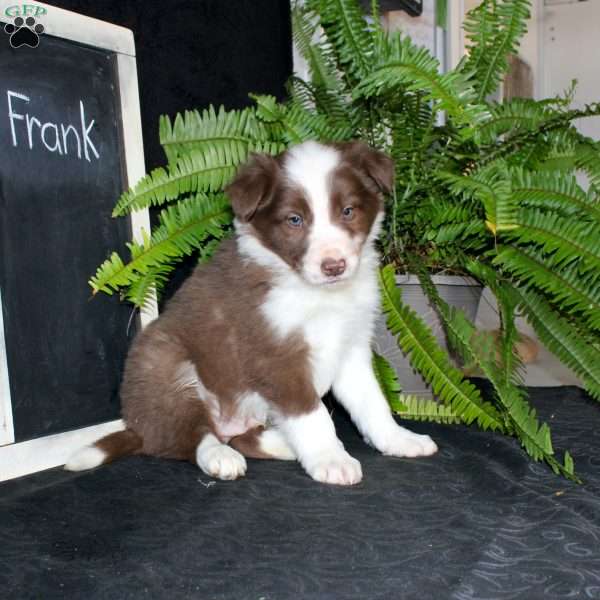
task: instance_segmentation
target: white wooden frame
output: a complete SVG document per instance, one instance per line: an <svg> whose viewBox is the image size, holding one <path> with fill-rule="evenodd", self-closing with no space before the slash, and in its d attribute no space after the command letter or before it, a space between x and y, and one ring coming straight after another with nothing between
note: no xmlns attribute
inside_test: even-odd
<svg viewBox="0 0 600 600"><path fill-rule="evenodd" d="M465 9L463 0L448 0L447 7L447 26L446 30L447 34L446 41L446 68L449 70L456 66L463 56L465 51L463 30L462 27Z"/></svg>
<svg viewBox="0 0 600 600"><path fill-rule="evenodd" d="M134 39L132 30L81 15L39 2L26 2L29 7L40 8L35 18L45 29L43 35L50 35L115 52L117 61L127 184L133 186L145 173L145 169ZM15 444L2 313L0 309L0 481L6 480L63 464L71 453L79 446L88 444L108 433L123 428L123 422L119 420ZM131 228L133 237L140 241L142 230L150 231L149 211L145 210L131 214ZM157 316L156 302L140 313L140 322L143 327ZM5 12L9 7L24 5L13 0L0 0L0 19L6 22L9 18ZM8 43L8 39L0 38L0 43Z"/></svg>

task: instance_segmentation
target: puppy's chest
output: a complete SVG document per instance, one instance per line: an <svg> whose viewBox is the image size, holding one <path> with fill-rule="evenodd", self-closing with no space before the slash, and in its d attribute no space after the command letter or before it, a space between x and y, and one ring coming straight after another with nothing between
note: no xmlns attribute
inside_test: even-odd
<svg viewBox="0 0 600 600"><path fill-rule="evenodd" d="M323 396L330 388L349 347L363 339L370 326L372 312L368 303L360 303L351 295L316 294L307 296L285 290L280 290L272 294L263 307L263 314L275 333L282 341L290 335L300 334L308 348L309 367L312 374L312 382L319 396Z"/></svg>
<svg viewBox="0 0 600 600"><path fill-rule="evenodd" d="M352 330L348 321L337 315L324 315L313 319L303 325L301 330L309 349L309 360L313 383L318 395L322 397L331 387L347 348L353 343L352 336Z"/></svg>

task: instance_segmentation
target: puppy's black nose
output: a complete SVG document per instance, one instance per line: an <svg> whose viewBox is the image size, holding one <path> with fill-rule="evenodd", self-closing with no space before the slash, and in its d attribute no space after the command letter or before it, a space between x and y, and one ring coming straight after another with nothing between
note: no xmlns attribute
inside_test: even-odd
<svg viewBox="0 0 600 600"><path fill-rule="evenodd" d="M321 270L325 275L329 277L333 277L341 275L345 271L346 267L346 261L342 259L325 258L321 264Z"/></svg>

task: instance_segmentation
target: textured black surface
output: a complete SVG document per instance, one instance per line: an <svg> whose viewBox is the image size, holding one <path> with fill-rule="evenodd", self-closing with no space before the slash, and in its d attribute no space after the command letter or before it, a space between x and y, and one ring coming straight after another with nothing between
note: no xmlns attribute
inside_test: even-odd
<svg viewBox="0 0 600 600"><path fill-rule="evenodd" d="M571 448L585 485L578 486L553 475L545 466L530 463L514 440L458 426L412 425L412 429L432 434L440 445L439 455L423 460L384 458L363 445L337 408L338 429L349 450L363 463L364 482L350 489L313 483L294 462L250 461L247 477L236 482L213 482L191 464L133 457L82 475L53 470L0 486L0 588L5 598L176 598L277 600L286 599L509 599L600 598L600 434L598 430L600 408L576 388L532 389L532 393L541 413L553 423L556 448Z"/></svg>

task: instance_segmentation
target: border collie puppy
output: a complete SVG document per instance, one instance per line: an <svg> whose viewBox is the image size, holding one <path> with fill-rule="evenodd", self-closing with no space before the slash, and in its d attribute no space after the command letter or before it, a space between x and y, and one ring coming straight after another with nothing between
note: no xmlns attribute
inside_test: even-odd
<svg viewBox="0 0 600 600"><path fill-rule="evenodd" d="M390 158L360 142L325 145L310 141L294 147L279 156L254 155L227 188L235 216L236 237L223 242L210 263L199 266L170 301L162 315L137 335L128 355L121 392L125 430L107 436L76 453L65 466L70 470L88 469L131 453L194 461L207 475L227 480L245 475L247 457L298 460L312 479L332 484L353 485L362 480L361 464L345 451L321 398L330 390L346 409L366 441L385 455L411 457L431 455L438 449L429 436L414 434L396 424L372 370L371 340L379 304L377 277L378 258L374 245L383 217L383 193L392 191L394 166Z"/></svg>

